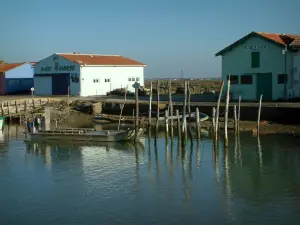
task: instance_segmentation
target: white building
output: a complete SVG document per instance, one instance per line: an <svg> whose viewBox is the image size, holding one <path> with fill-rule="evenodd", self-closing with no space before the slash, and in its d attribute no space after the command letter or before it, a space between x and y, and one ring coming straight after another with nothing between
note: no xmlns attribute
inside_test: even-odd
<svg viewBox="0 0 300 225"><path fill-rule="evenodd" d="M70 95L88 96L99 95L106 95L106 93L117 88L125 88L128 86L128 91L134 91L132 86L137 80L143 87L144 83L144 68L146 65L140 62L118 55L107 55L67 53L56 53L42 60L34 65L34 82L35 94L40 96L59 95L66 95L68 92L68 87L70 84Z"/></svg>

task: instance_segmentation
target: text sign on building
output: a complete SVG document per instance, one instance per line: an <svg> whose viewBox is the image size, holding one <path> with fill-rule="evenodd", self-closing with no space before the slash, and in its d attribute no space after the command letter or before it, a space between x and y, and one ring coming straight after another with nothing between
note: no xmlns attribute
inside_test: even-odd
<svg viewBox="0 0 300 225"><path fill-rule="evenodd" d="M75 66L74 65L68 66L63 66L55 65L55 71L73 71L75 70ZM41 68L41 72L50 72L52 71L52 67L51 66L47 66L43 67L43 65Z"/></svg>
<svg viewBox="0 0 300 225"><path fill-rule="evenodd" d="M245 49L250 50L251 50L266 49L267 47L267 45L265 44L262 44L258 45L245 45Z"/></svg>

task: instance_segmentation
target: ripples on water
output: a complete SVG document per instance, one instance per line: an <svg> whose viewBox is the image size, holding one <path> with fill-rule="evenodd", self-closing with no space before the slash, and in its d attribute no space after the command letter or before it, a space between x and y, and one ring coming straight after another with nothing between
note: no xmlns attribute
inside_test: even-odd
<svg viewBox="0 0 300 225"><path fill-rule="evenodd" d="M229 149L223 150L223 140L221 140L218 149L214 149L211 139L203 133L199 146L196 141L189 141L186 149L178 148L177 138L168 141L168 146L164 147L166 142L163 133L156 141L145 136L139 145L119 143L96 145L65 143L24 143L23 127L10 125L5 127L5 131L0 136L0 224L56 224L206 224L300 224L300 139L295 137L279 136L263 136L259 139L248 134L243 134L238 138L230 136Z"/></svg>

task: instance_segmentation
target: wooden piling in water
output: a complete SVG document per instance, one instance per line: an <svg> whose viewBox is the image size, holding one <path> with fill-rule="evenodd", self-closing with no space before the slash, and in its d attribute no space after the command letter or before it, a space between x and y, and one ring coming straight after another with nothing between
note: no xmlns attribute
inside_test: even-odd
<svg viewBox="0 0 300 225"><path fill-rule="evenodd" d="M178 136L179 142L181 139L181 132L180 119L179 110L176 110L177 124Z"/></svg>
<svg viewBox="0 0 300 225"><path fill-rule="evenodd" d="M70 127L70 108L69 103L70 105L69 101L70 97L70 86L68 86L68 90L67 101L67 108L68 112L67 110L68 114L68 127Z"/></svg>
<svg viewBox="0 0 300 225"><path fill-rule="evenodd" d="M225 135L225 142L224 140L225 147L228 147L228 110L229 106L230 90L230 75L229 75L227 83L227 92L226 97L225 114L225 119L224 123Z"/></svg>
<svg viewBox="0 0 300 225"><path fill-rule="evenodd" d="M196 108L196 121L197 135L197 139L200 140L200 134L201 130L200 117L199 110L200 109Z"/></svg>
<svg viewBox="0 0 300 225"><path fill-rule="evenodd" d="M7 102L8 114L9 118L10 116L10 111L9 102Z"/></svg>
<svg viewBox="0 0 300 225"><path fill-rule="evenodd" d="M238 127L237 114L237 108L235 104L234 107L234 131L236 135L238 131Z"/></svg>
<svg viewBox="0 0 300 225"><path fill-rule="evenodd" d="M136 113L135 122L136 120L135 125L135 140L137 140L138 135L139 119L139 98L138 93L138 89L136 86L135 90L136 104L136 111L135 115Z"/></svg>
<svg viewBox="0 0 300 225"><path fill-rule="evenodd" d="M171 80L170 78L168 87L169 99L169 115L171 116L170 125L170 129L171 137L173 138L174 135L173 130L173 114L174 116L173 112L173 108L172 95L172 91Z"/></svg>
<svg viewBox="0 0 300 225"><path fill-rule="evenodd" d="M1 102L1 113L3 117L4 115L4 109L3 102Z"/></svg>
<svg viewBox="0 0 300 225"><path fill-rule="evenodd" d="M126 101L127 97L126 99L127 95L127 93L128 85L127 88L125 90L124 103L121 108L120 113L118 125L118 130L120 130L120 125L122 114Z"/></svg>
<svg viewBox="0 0 300 225"><path fill-rule="evenodd" d="M169 113L167 109L165 112L165 127L166 137L168 137L169 126L168 122L169 118L167 117L169 117Z"/></svg>
<svg viewBox="0 0 300 225"><path fill-rule="evenodd" d="M159 117L160 110L159 107L159 93L160 89L159 91L160 87L160 83L158 79L157 81L157 108L156 123L156 134L158 131Z"/></svg>
<svg viewBox="0 0 300 225"><path fill-rule="evenodd" d="M47 106L45 108L45 115L44 126L44 130L46 131L50 130L51 116L51 107Z"/></svg>
<svg viewBox="0 0 300 225"><path fill-rule="evenodd" d="M149 113L148 117L149 115L148 122L149 127L151 127L151 124L152 120L151 122L152 117L151 119L152 113L152 81L150 84L150 89L149 104Z"/></svg>
<svg viewBox="0 0 300 225"><path fill-rule="evenodd" d="M219 140L218 139L218 135L219 123L219 119L220 103L221 99L224 85L224 81L223 80L220 87L219 94L217 104L215 120L215 141Z"/></svg>
<svg viewBox="0 0 300 225"><path fill-rule="evenodd" d="M187 97L187 83L185 80L184 85L185 86L184 93L184 101L183 105L182 122L182 144L185 145L187 139L186 118L186 113Z"/></svg>
<svg viewBox="0 0 300 225"><path fill-rule="evenodd" d="M217 108L213 107L212 112L212 132L215 133L215 129L216 119L216 109Z"/></svg>
<svg viewBox="0 0 300 225"><path fill-rule="evenodd" d="M239 132L240 115L241 105L241 96L239 96L238 105L238 109L237 124L237 128Z"/></svg>
<svg viewBox="0 0 300 225"><path fill-rule="evenodd" d="M262 101L263 95L260 95L259 105L258 112L257 127L257 135L259 135L260 123L261 109L262 105Z"/></svg>

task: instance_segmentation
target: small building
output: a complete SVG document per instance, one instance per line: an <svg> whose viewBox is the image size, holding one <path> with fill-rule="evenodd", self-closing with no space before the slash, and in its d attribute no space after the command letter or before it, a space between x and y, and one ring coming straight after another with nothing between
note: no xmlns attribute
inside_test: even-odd
<svg viewBox="0 0 300 225"><path fill-rule="evenodd" d="M128 87L128 91L134 91L132 85L137 81L142 87L144 84L144 70L145 64L119 55L102 55L94 54L64 53L56 53L42 60L34 65L34 82L35 94L40 96L61 95L66 95L68 92L68 85L70 90L70 95L79 96L87 96L104 95L108 92L118 88L124 88Z"/></svg>
<svg viewBox="0 0 300 225"><path fill-rule="evenodd" d="M5 63L2 61L0 61L0 95L13 94L30 92L30 88L34 87L33 86L33 70L32 65L35 63L25 63L27 62L19 63Z"/></svg>
<svg viewBox="0 0 300 225"><path fill-rule="evenodd" d="M300 97L299 94L300 89L298 88L299 78L293 75L295 71L294 66L297 53L297 47L300 43L295 43L294 41L300 37L299 35L283 34L256 32L251 32L251 33L240 39L217 53L216 56L222 56L222 80L227 81L229 73L230 75L231 85L230 90L232 99L238 99L239 95L244 100L255 101L259 99L259 98L262 93L264 101L266 101ZM298 65L300 66L300 58L299 61ZM294 47L291 45L294 42Z"/></svg>

